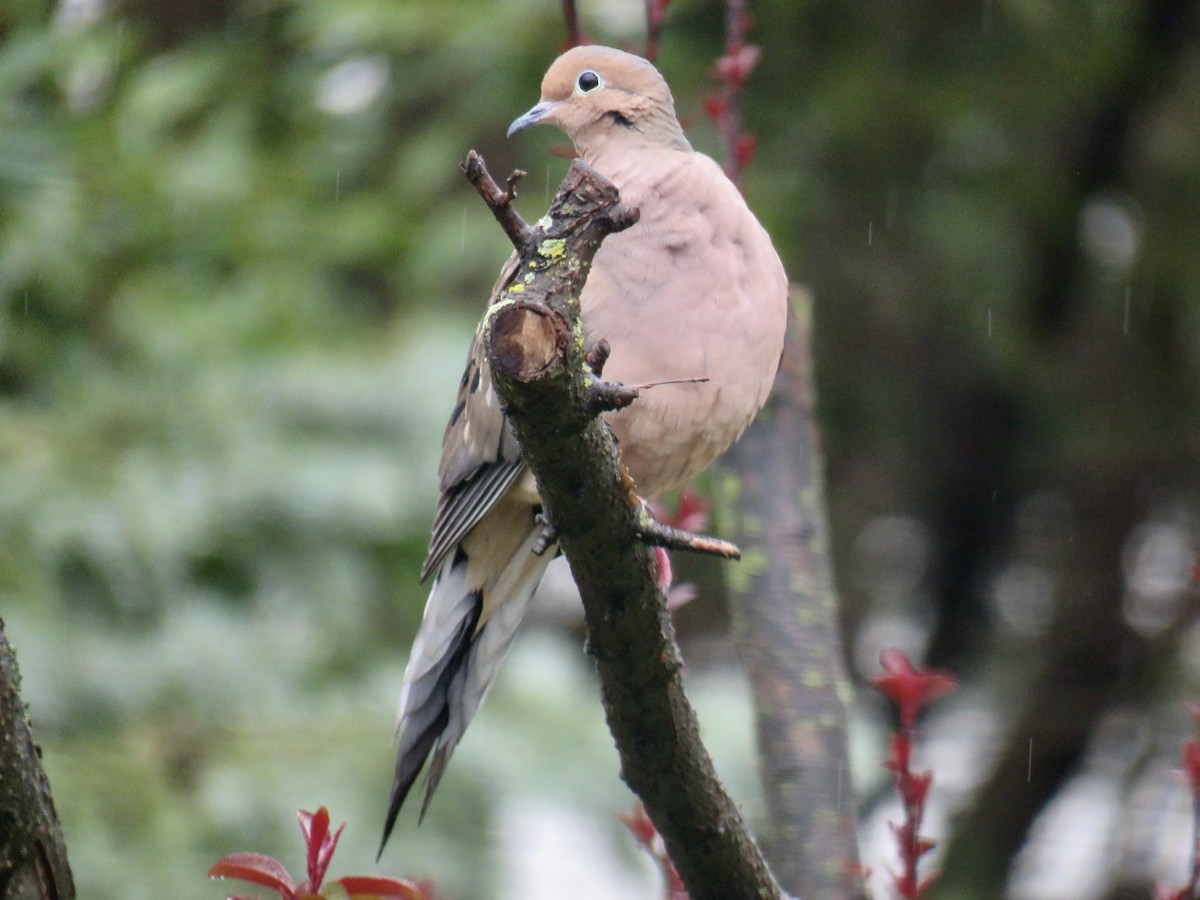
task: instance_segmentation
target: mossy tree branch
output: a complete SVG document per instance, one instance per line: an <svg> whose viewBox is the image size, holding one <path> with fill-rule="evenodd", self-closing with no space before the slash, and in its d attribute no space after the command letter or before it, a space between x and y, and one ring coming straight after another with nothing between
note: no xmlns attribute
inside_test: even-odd
<svg viewBox="0 0 1200 900"><path fill-rule="evenodd" d="M485 345L493 380L538 482L547 516L555 528L583 598L590 653L598 669L605 712L621 758L622 777L644 803L693 899L732 900L783 896L736 807L721 784L699 736L696 715L682 689L682 663L663 595L656 585L653 552L639 534L641 510L632 484L621 468L615 440L596 412L597 377L588 369L578 302L591 262L603 237L636 222L636 213L621 206L615 186L577 159L560 187L546 219L514 241L522 260L485 318ZM474 153L465 168L483 166Z"/></svg>
<svg viewBox="0 0 1200 900"><path fill-rule="evenodd" d="M846 701L850 688L843 671L841 640L824 495L823 469L816 423L810 346L812 307L810 294L796 287L792 294L789 327L782 363L768 406L726 456L721 507L749 565L731 572L730 587L735 643L752 685L762 779L771 823L765 846L784 889L809 897L847 898L862 896L855 831L855 805L849 770Z"/></svg>

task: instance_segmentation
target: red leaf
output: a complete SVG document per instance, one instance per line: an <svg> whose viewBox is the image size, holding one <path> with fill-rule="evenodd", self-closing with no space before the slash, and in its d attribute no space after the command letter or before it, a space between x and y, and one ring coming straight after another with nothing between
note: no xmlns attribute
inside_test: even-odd
<svg viewBox="0 0 1200 900"><path fill-rule="evenodd" d="M1184 744L1183 762L1191 787L1194 796L1200 799L1200 742L1194 741L1189 741Z"/></svg>
<svg viewBox="0 0 1200 900"><path fill-rule="evenodd" d="M690 488L685 488L680 494L675 512L668 523L675 527L685 531L694 532L701 532L707 528L708 520L708 512L711 507L711 501Z"/></svg>
<svg viewBox="0 0 1200 900"><path fill-rule="evenodd" d="M758 62L761 55L761 48L756 45L746 44L723 56L717 60L715 74L719 80L737 87L743 86Z"/></svg>
<svg viewBox="0 0 1200 900"><path fill-rule="evenodd" d="M920 773L911 773L903 790L905 802L913 806L922 807L926 799L933 780L933 773L928 771Z"/></svg>
<svg viewBox="0 0 1200 900"><path fill-rule="evenodd" d="M753 158L757 140L755 135L748 133L742 133L737 138L734 149L734 163L736 171L741 172L746 170Z"/></svg>
<svg viewBox="0 0 1200 900"><path fill-rule="evenodd" d="M712 93L705 96L703 100L703 104L705 112L709 118L714 124L719 125L724 117L727 109L727 105L725 100L720 94Z"/></svg>
<svg viewBox="0 0 1200 900"><path fill-rule="evenodd" d="M917 670L901 651L888 647L881 652L881 664L887 674L871 679L872 684L892 700L899 710L902 728L910 729L914 726L918 710L932 701L953 691L957 686L954 678L947 673L933 670Z"/></svg>
<svg viewBox="0 0 1200 900"><path fill-rule="evenodd" d="M425 892L415 883L407 880L399 880L386 877L349 876L336 880L352 898L360 898L360 900L372 900L377 897L386 900L426 900Z"/></svg>
<svg viewBox="0 0 1200 900"><path fill-rule="evenodd" d="M233 878L276 890L280 893L282 900L294 900L295 885L283 865L272 857L256 853L234 853L226 856L216 862L208 871L209 878Z"/></svg>
<svg viewBox="0 0 1200 900"><path fill-rule="evenodd" d="M929 838L919 836L914 843L914 847L917 857L922 856L933 850L936 846L936 841Z"/></svg>
<svg viewBox="0 0 1200 900"><path fill-rule="evenodd" d="M653 823L649 818L642 803L638 800L631 815L619 814L618 817L634 836L637 841L644 846L650 846L657 832Z"/></svg>
<svg viewBox="0 0 1200 900"><path fill-rule="evenodd" d="M307 861L308 889L316 893L320 888L341 834L345 826L344 821L336 832L329 833L330 818L327 808L323 806L313 813L302 810L297 814L307 849Z"/></svg>
<svg viewBox="0 0 1200 900"><path fill-rule="evenodd" d="M690 532L702 532L707 526L707 512L711 506L711 501L699 494L690 487L681 491L674 510L670 510L660 502L654 501L647 502L652 514L656 520L665 525ZM722 102L719 97L715 97L718 102Z"/></svg>

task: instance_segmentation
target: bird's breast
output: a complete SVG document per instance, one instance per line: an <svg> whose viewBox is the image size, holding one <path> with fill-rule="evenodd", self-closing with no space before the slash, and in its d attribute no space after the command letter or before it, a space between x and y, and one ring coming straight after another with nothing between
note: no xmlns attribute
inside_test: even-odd
<svg viewBox="0 0 1200 900"><path fill-rule="evenodd" d="M767 235L715 163L697 154L670 153L668 166L643 166L630 173L613 173L624 202L637 206L642 214L636 226L607 238L596 257L582 296L584 322L590 340L607 339L612 347L604 377L636 386L690 378L707 382L648 386L630 408L609 416L627 466L641 494L656 497L701 472L740 434L766 399L781 352L786 313L786 276Z"/></svg>

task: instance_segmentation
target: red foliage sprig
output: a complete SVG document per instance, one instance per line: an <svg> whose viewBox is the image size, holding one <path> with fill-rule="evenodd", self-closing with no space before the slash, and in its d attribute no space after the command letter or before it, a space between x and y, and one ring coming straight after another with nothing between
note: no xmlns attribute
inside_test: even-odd
<svg viewBox="0 0 1200 900"><path fill-rule="evenodd" d="M619 818L632 834L639 845L645 849L658 865L664 877L664 900L688 900L688 895L681 879L666 850L665 845L655 826L648 816L642 803L637 801L630 815L620 814Z"/></svg>
<svg viewBox="0 0 1200 900"><path fill-rule="evenodd" d="M1155 896L1156 900L1192 900L1200 895L1200 739L1193 739L1185 742L1182 755L1183 769L1192 795L1193 815L1193 826L1190 876L1187 884L1177 889L1172 889L1161 883L1156 886ZM1187 703L1185 707L1200 727L1200 703Z"/></svg>
<svg viewBox="0 0 1200 900"><path fill-rule="evenodd" d="M325 807L321 807L314 813L301 810L298 815L306 850L307 880L297 886L281 863L272 857L256 853L232 853L217 861L207 872L211 878L233 878L277 891L281 900L322 900L325 896L321 891L329 865L346 823L331 832L329 813ZM415 882L384 877L348 876L335 880L351 900L430 900L429 893ZM249 900L242 895L233 895L228 900Z"/></svg>
<svg viewBox="0 0 1200 900"><path fill-rule="evenodd" d="M711 502L688 486L681 491L674 512L658 501L647 501L654 519L665 525L689 532L702 532L706 530ZM659 588L667 594L668 607L672 612L692 601L698 595L692 583L674 584L669 554L665 549L657 547L654 550L658 568L657 584Z"/></svg>
<svg viewBox="0 0 1200 900"><path fill-rule="evenodd" d="M722 88L704 98L704 110L716 127L725 146L724 165L727 175L737 183L753 158L756 142L754 135L742 131L742 96L746 82L758 63L761 55L761 48L745 41L754 19L745 11L745 0L726 0L726 42L724 55L717 60L712 74Z"/></svg>
<svg viewBox="0 0 1200 900"><path fill-rule="evenodd" d="M872 684L892 701L899 713L899 728L891 735L889 756L884 765L891 773L904 810L904 820L901 825L892 824L902 865L901 873L892 873L894 887L900 897L910 900L921 897L934 879L931 875L922 880L917 876L920 859L936 847L933 840L920 834L926 803L933 780L933 772L913 772L911 762L916 718L923 707L954 690L957 685L953 677L943 672L916 669L908 658L899 650L886 649L880 654L884 674L872 679Z"/></svg>
<svg viewBox="0 0 1200 900"><path fill-rule="evenodd" d="M651 62L656 62L660 45L662 25L666 11L670 4L671 0L645 0L647 37L643 57Z"/></svg>

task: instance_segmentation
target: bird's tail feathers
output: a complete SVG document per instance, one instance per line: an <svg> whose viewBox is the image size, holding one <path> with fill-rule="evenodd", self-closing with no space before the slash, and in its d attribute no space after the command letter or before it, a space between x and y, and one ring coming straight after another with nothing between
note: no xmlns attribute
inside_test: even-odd
<svg viewBox="0 0 1200 900"><path fill-rule="evenodd" d="M489 617L478 625L485 604L480 592L466 590L467 555L459 548L443 565L433 583L422 622L405 671L397 730L399 749L380 854L391 832L400 809L432 750L421 814L422 820L451 755L488 692L527 611L531 599L555 551L553 547L540 555L532 552L542 529L534 528L489 591Z"/></svg>

